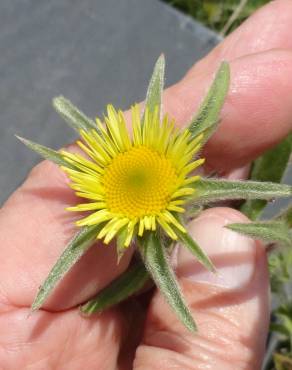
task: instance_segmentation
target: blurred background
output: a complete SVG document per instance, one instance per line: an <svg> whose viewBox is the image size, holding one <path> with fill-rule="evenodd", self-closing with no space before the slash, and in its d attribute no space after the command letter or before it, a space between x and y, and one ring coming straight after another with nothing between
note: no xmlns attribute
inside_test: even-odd
<svg viewBox="0 0 292 370"><path fill-rule="evenodd" d="M173 6L187 14L188 14L193 18L204 24L209 28L224 36L231 32L236 28L257 9L271 0L162 0Z"/></svg>

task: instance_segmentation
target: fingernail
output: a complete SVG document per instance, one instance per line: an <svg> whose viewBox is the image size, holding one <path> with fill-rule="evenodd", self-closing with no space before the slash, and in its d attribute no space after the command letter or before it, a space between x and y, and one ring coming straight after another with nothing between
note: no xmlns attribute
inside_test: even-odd
<svg viewBox="0 0 292 370"><path fill-rule="evenodd" d="M182 246L179 247L177 258L177 271L178 275L197 282L203 282L232 289L238 288L249 282L252 278L255 270L256 260L256 243L251 239L236 233L224 227L226 224L237 222L243 222L247 219L238 212L234 210L226 208L214 208L203 212L201 216L192 222L189 226L189 232L192 236L211 259L217 271L215 274L208 271L201 265L186 247Z"/></svg>

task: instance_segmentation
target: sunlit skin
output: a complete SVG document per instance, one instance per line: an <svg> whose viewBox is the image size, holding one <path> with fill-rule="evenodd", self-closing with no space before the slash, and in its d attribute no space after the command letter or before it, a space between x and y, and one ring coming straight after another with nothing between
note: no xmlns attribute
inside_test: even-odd
<svg viewBox="0 0 292 370"><path fill-rule="evenodd" d="M237 222L246 218L229 208L207 210L189 230L214 259L216 267L223 265L240 266L243 262L253 270L251 279L231 290L186 278L186 269L197 269L195 262L178 254L178 276L200 329L199 334L191 335L178 323L159 293L155 293L149 309L137 300L131 304L85 319L79 315L77 307L128 267L132 251L130 247L117 267L115 249L101 244L90 250L71 271L42 310L28 317L29 309L38 287L45 278L66 244L75 232L74 223L78 218L76 214L63 210L80 201L68 187L69 178L53 164L44 162L34 168L24 183L7 201L0 212L0 245L1 251L0 290L0 368L5 370L26 369L78 370L83 368L108 370L185 369L259 370L268 328L268 280L265 257L261 247L257 242L244 253L238 253L239 243L243 248L248 242L244 238L234 244L233 253L217 253L214 241L222 238L225 222ZM292 41L291 37L292 5L291 0L278 0L271 3L259 11L208 55L190 70L182 81L166 90L164 97L164 110L180 125L185 124L196 110L222 58L231 62L231 88L222 112L222 124L203 152L209 168L229 177L243 177L246 167L253 158L282 139L292 128ZM147 318L141 337L133 335L141 327L146 313ZM224 234L224 238L232 242L234 234ZM68 150L75 152L77 146L71 146ZM117 361L119 350L122 354Z"/></svg>

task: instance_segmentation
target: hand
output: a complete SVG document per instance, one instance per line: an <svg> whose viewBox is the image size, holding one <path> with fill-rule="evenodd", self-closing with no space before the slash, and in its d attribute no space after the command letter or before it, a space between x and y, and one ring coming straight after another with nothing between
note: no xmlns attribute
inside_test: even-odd
<svg viewBox="0 0 292 370"><path fill-rule="evenodd" d="M30 306L39 286L74 233L73 215L63 209L77 200L67 185L67 178L54 164L43 162L34 168L22 186L11 196L0 212L0 246L1 250L0 291L0 368L4 370L26 369L35 370L62 370L97 369L101 370L152 369L233 369L258 370L263 356L269 318L268 295L268 277L265 254L260 244L223 228L226 223L241 221L246 218L237 211L226 208L214 208L206 211L190 225L190 231L212 258L219 272L216 276L206 273L184 249L177 252L177 273L199 328L199 334L191 334L180 324L159 293L155 293L147 310L144 330L140 332L146 308L139 300L85 319L79 315L77 306L106 285L127 268L133 251L128 252L117 267L115 249L101 245L94 246L63 280L44 308L28 317ZM164 110L174 117L179 125L185 124L197 108L221 60L229 60L231 65L231 88L222 112L222 124L204 151L209 167L228 177L242 177L249 162L265 150L280 141L292 129L292 41L291 37L292 5L291 0L279 0L270 3L259 11L188 72L184 79L164 93Z"/></svg>

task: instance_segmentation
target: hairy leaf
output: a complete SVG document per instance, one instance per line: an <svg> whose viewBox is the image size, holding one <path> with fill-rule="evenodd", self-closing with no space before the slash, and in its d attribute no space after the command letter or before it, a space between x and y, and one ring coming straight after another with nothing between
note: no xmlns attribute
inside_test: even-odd
<svg viewBox="0 0 292 370"><path fill-rule="evenodd" d="M67 162L60 153L54 150L49 148L33 142L27 139L17 136L16 136L20 141L30 149L34 151L44 158L53 162L60 166L63 166L74 169L75 167Z"/></svg>
<svg viewBox="0 0 292 370"><path fill-rule="evenodd" d="M287 225L283 222L276 222L270 221L272 222L263 222L241 223L235 223L227 225L226 228L237 232L241 234L249 236L253 238L260 239L267 242L277 242L281 244L285 245L292 248L292 241L291 234Z"/></svg>
<svg viewBox="0 0 292 370"><path fill-rule="evenodd" d="M279 144L275 147L269 150L257 159L254 161L251 172L250 179L258 181L269 181L273 182L280 183L282 179L288 164L292 149L292 134L290 134ZM240 210L252 220L258 219L261 214L267 203L265 200L249 200L243 204Z"/></svg>
<svg viewBox="0 0 292 370"><path fill-rule="evenodd" d="M81 257L93 244L99 231L101 227L99 224L98 226L93 226L85 227L81 229L69 243L64 251L59 258L46 279L40 288L36 297L32 305L32 310L36 310L40 308L58 283L70 269Z"/></svg>
<svg viewBox="0 0 292 370"><path fill-rule="evenodd" d="M238 199L263 199L270 200L279 197L288 197L292 196L292 186L288 185L264 182L246 181L235 181L211 179L202 179L194 184L196 191L191 200L196 204L204 204L216 201Z"/></svg>
<svg viewBox="0 0 292 370"><path fill-rule="evenodd" d="M186 219L191 220L189 219L193 219L199 216L199 215L203 210L204 209L203 206L194 204L188 204L188 206L186 210Z"/></svg>
<svg viewBox="0 0 292 370"><path fill-rule="evenodd" d="M229 89L230 77L230 68L228 62L222 62L217 72L214 80L208 92L199 109L199 111L191 121L188 128L193 136L194 137L204 132L204 142L209 138L216 128L219 121L219 115Z"/></svg>
<svg viewBox="0 0 292 370"><path fill-rule="evenodd" d="M149 83L146 96L145 107L147 107L150 112L152 112L158 107L159 111L159 115L161 115L162 97L162 96L164 85L165 60L163 53L158 59L155 65L152 76Z"/></svg>
<svg viewBox="0 0 292 370"><path fill-rule="evenodd" d="M139 238L140 249L141 255L146 267L160 291L183 324L191 331L196 331L196 325L193 319L190 311L184 299L174 273L169 263L164 247L158 237L154 232L148 232L143 238Z"/></svg>
<svg viewBox="0 0 292 370"><path fill-rule="evenodd" d="M93 120L89 118L76 107L67 99L62 96L53 98L53 106L63 119L67 122L69 126L76 130L79 133L80 130L88 131L93 129L98 131L98 127Z"/></svg>
<svg viewBox="0 0 292 370"><path fill-rule="evenodd" d="M80 311L86 314L91 314L95 312L100 312L113 306L125 300L142 289L145 284L149 279L149 275L142 262L141 261L137 261L126 271L101 291L92 299L85 304L81 306Z"/></svg>
<svg viewBox="0 0 292 370"><path fill-rule="evenodd" d="M128 235L127 226L124 226L118 233L116 237L116 243L117 259L118 264L120 261L127 249L124 245Z"/></svg>

